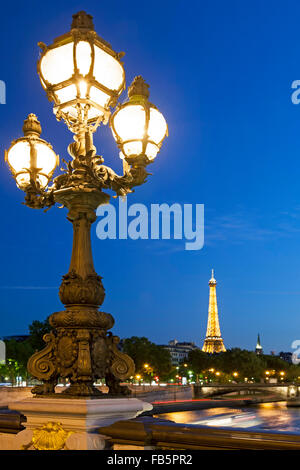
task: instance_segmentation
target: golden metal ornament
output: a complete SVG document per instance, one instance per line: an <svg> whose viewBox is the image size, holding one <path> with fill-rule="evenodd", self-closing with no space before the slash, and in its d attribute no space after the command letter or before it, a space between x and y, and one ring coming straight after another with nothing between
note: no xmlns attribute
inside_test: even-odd
<svg viewBox="0 0 300 470"><path fill-rule="evenodd" d="M44 425L34 430L32 440L28 445L21 447L24 451L32 446L36 450L44 450L48 451L55 450L63 450L65 447L66 441L73 432L71 431L65 431L60 423L49 422Z"/></svg>

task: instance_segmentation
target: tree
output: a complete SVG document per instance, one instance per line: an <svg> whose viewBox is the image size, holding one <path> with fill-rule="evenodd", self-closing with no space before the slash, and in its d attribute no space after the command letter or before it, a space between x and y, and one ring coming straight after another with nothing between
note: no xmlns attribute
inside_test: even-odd
<svg viewBox="0 0 300 470"><path fill-rule="evenodd" d="M189 352L187 363L188 362L189 366L193 371L194 373L198 375L210 368L211 363L211 359L210 355L204 352L199 349L195 349Z"/></svg>
<svg viewBox="0 0 300 470"><path fill-rule="evenodd" d="M286 381L295 382L293 381L299 382L300 376L300 366L298 365L293 364L289 364L289 366L287 370L286 371L285 379Z"/></svg>
<svg viewBox="0 0 300 470"><path fill-rule="evenodd" d="M280 357L272 355L263 355L262 357L264 360L266 365L266 369L268 369L280 371L286 371L289 367L289 363L280 358Z"/></svg>
<svg viewBox="0 0 300 470"><path fill-rule="evenodd" d="M169 374L172 368L171 361L171 357L169 351L151 342L145 337L139 337L133 336L133 337L125 339L123 343L123 351L127 354L134 360L137 374L147 377L149 381L156 375L163 379ZM147 372L147 368L145 368L145 364L147 364L150 372Z"/></svg>
<svg viewBox="0 0 300 470"><path fill-rule="evenodd" d="M205 353L200 350L194 350L190 352L188 359L189 365L196 375L203 374L205 371L205 376L214 381L243 380L247 377L255 380L259 380L263 376L266 365L263 356L257 356L253 351L242 350L238 348L234 348L217 354L211 354ZM233 376L233 373L237 373L237 377ZM221 375L215 375L218 371Z"/></svg>
<svg viewBox="0 0 300 470"><path fill-rule="evenodd" d="M12 359L7 359L6 364L1 364L0 367L0 374L2 381L8 379L8 382L12 384L13 386L16 385L17 379L17 377L22 376L22 372L24 374L23 366L21 365L16 361Z"/></svg>
<svg viewBox="0 0 300 470"><path fill-rule="evenodd" d="M28 340L34 351L40 350L44 348L45 347L45 343L43 340L43 336L51 331L51 327L49 322L49 318L48 318L42 322L37 320L34 320L30 326L29 324L29 331L30 335L28 339Z"/></svg>
<svg viewBox="0 0 300 470"><path fill-rule="evenodd" d="M150 362L153 366L154 374L159 375L160 379L164 379L168 377L172 369L171 358L170 352L161 346L152 343L151 351Z"/></svg>
<svg viewBox="0 0 300 470"><path fill-rule="evenodd" d="M13 339L6 341L6 353L8 358L7 363L10 361L18 365L19 376L20 374L24 378L28 378L27 369L27 364L28 360L34 352L34 350L28 339L22 342L18 342Z"/></svg>
<svg viewBox="0 0 300 470"><path fill-rule="evenodd" d="M16 377L21 376L26 379L28 378L27 367L27 363L29 359L34 353L35 351L43 349L45 346L43 339L44 334L49 333L51 328L48 319L42 322L37 320L33 321L31 325L29 325L29 337L23 341L17 341L14 339L6 340L6 355L8 359L5 365L0 370L0 375L10 377L10 382L14 383Z"/></svg>
<svg viewBox="0 0 300 470"><path fill-rule="evenodd" d="M243 350L239 348L233 348L228 350L217 355L215 362L217 368L230 375L237 371L239 379L250 378L254 377L254 380L259 380L263 376L266 365L263 357L257 355L254 351Z"/></svg>

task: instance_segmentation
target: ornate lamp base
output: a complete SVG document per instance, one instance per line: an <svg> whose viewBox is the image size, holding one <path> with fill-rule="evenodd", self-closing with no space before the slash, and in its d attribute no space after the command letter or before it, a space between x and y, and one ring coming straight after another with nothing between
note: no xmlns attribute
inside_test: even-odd
<svg viewBox="0 0 300 470"><path fill-rule="evenodd" d="M27 367L30 374L42 381L44 383L33 388L32 393L38 395L53 395L59 378L69 378L70 386L59 395L73 397L98 397L103 395L93 384L97 378L105 378L108 386L110 395L118 396L130 394L130 390L126 387L120 385L120 381L134 375L134 363L130 357L118 350L119 338L106 330L112 327L114 322L113 317L109 314L88 308L82 308L55 313L50 317L50 323L54 328L53 332L45 335L44 339L47 345L43 350L36 353L29 359Z"/></svg>

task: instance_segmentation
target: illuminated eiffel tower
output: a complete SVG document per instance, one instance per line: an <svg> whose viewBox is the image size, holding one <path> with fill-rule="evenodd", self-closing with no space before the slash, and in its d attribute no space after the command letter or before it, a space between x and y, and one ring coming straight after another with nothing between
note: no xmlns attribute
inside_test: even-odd
<svg viewBox="0 0 300 470"><path fill-rule="evenodd" d="M214 270L212 270L212 276L209 282L210 293L209 298L209 303L208 320L206 336L202 350L203 351L209 353L217 353L221 352L226 351L221 334L218 315L217 299L216 294L216 285L217 283L214 277Z"/></svg>

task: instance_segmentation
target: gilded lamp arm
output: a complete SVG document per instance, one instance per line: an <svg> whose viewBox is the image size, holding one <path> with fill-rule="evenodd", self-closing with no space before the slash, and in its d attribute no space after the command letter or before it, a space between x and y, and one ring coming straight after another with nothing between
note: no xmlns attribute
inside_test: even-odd
<svg viewBox="0 0 300 470"><path fill-rule="evenodd" d="M53 179L53 186L46 190L40 186L38 182L32 179L29 185L24 189L25 195L25 200L24 204L33 209L49 209L56 203L55 192L57 190L64 189L69 187L78 188L87 185L96 189L110 189L115 192L117 196L125 196L129 193L134 192L133 188L146 182L147 176L151 174L146 171L146 165L151 161L140 161L136 162L131 166L125 164L126 168L122 176L117 174L109 167L102 164L103 159L97 155L90 159L82 158L81 162L75 161L67 163L67 167L63 169L63 173Z"/></svg>
<svg viewBox="0 0 300 470"><path fill-rule="evenodd" d="M36 209L43 209L47 210L51 208L55 203L54 195L52 188L47 191L40 187L38 183L32 180L28 186L24 189L25 195L25 200L23 204L31 208Z"/></svg>
<svg viewBox="0 0 300 470"><path fill-rule="evenodd" d="M146 171L146 167L151 161L147 157L139 158L135 158L135 160L126 159L124 166L124 173L122 176L117 174L110 168L102 164L98 166L95 172L100 183L102 187L110 189L116 192L116 196L125 196L129 193L135 191L132 189L136 186L139 186L145 183L147 179L147 176L152 174Z"/></svg>

